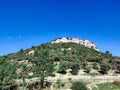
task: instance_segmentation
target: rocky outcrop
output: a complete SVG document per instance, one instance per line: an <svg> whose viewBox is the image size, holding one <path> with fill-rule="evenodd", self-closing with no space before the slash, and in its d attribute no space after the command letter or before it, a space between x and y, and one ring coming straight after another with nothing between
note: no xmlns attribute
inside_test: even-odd
<svg viewBox="0 0 120 90"><path fill-rule="evenodd" d="M70 38L62 37L64 38L59 38L55 40L54 40L50 43L75 43L83 45L86 47L95 49L95 50L99 51L95 45L95 44L91 42L88 40L84 40L77 38Z"/></svg>

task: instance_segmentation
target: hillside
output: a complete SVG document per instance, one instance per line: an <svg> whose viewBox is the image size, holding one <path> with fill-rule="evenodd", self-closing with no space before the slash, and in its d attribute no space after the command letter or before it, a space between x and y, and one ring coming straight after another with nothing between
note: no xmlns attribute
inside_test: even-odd
<svg viewBox="0 0 120 90"><path fill-rule="evenodd" d="M14 90L25 90L26 87L27 89L28 90L40 90L43 88L49 87L50 83L50 82L45 79L48 77L57 77L57 75L63 75L63 76L67 74L75 76L79 76L77 75L82 74L78 72L80 72L81 69L83 74L83 75L105 75L116 75L116 76L120 74L120 61L119 57L115 57L108 51L107 51L104 53L97 50L98 49L91 46L92 47L87 47L84 45L78 43L68 42L53 43L53 40L52 42L40 45L41 46L33 46L30 48L25 50L21 49L20 51L16 53L10 54L3 56L0 57L0 90L9 90L7 89ZM39 78L41 80L34 81L36 80L31 81L29 81L35 78Z"/></svg>

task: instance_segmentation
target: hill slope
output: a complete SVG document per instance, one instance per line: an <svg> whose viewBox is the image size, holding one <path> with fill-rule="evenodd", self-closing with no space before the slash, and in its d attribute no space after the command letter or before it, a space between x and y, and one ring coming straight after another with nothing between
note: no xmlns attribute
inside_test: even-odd
<svg viewBox="0 0 120 90"><path fill-rule="evenodd" d="M43 44L39 46L32 46L32 48L24 50L22 48L19 52L0 57L0 86L1 84L0 89L2 90L6 90L9 88L13 88L10 90L16 90L17 86L20 83L16 83L16 80L22 80L23 84L22 82L23 89L25 85L26 86L25 80L28 79L38 77L40 78L40 86L42 89L45 85L44 86L45 81L45 77L51 76L54 77L56 73L62 74L66 74L68 72L67 70L73 75L77 75L79 70L82 69L83 69L85 74L88 75L93 74L98 75L107 74L110 69L111 69L115 72L112 74L116 74L120 72L120 62L119 58L116 58L111 55L108 51L105 53L103 53L92 48L84 47L86 46L76 43L69 42L67 43L49 43ZM92 70L95 70L95 72L90 71ZM30 87L30 85L29 85L26 87Z"/></svg>

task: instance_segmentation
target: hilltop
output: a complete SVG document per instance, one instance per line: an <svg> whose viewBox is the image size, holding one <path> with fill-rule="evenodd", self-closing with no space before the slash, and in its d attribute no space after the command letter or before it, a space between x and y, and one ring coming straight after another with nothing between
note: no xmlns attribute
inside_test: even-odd
<svg viewBox="0 0 120 90"><path fill-rule="evenodd" d="M98 51L99 51L94 43L89 41L90 40L84 40L77 38L72 38L62 37L64 38L59 38L55 40L54 40L50 43L74 43L84 45L85 47L92 48Z"/></svg>
<svg viewBox="0 0 120 90"><path fill-rule="evenodd" d="M102 75L115 76L114 80L111 81L114 82L115 80L119 80L120 68L120 61L119 57L114 57L108 50L104 53L99 51L98 50L94 44L88 40L83 40L75 38L60 38L48 43L42 44L39 46L33 46L30 48L25 50L21 49L19 52L3 56L0 57L0 86L1 84L0 89L3 90L9 90L7 89L14 90L22 90L26 88L28 90L40 90L44 88L49 88L48 90L50 90L50 87L53 88L59 88L58 84L60 83L60 78L63 82L63 78L65 81L63 87L68 83L66 82L72 83L71 80L72 79L75 81L77 79L84 76L86 77L90 76L90 80L85 80L88 84L88 81L95 81L91 79L93 75L94 76L100 76L100 78L101 78L105 77ZM72 86L71 85L68 88L70 89ZM99 78L95 77L95 80ZM108 80L104 81L106 82L107 81L108 83Z"/></svg>

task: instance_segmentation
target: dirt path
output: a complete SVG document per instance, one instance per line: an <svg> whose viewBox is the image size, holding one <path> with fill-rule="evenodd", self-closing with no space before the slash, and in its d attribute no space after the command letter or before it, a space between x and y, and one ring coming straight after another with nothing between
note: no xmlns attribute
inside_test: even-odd
<svg viewBox="0 0 120 90"><path fill-rule="evenodd" d="M62 75L59 74L55 77L50 77L46 78L48 81L53 82L57 80L57 79L61 79L62 82L68 82L69 80L68 79L70 78L74 81L81 81L88 82L101 83L108 82L112 82L120 80L120 76L78 76L70 75L72 76Z"/></svg>

